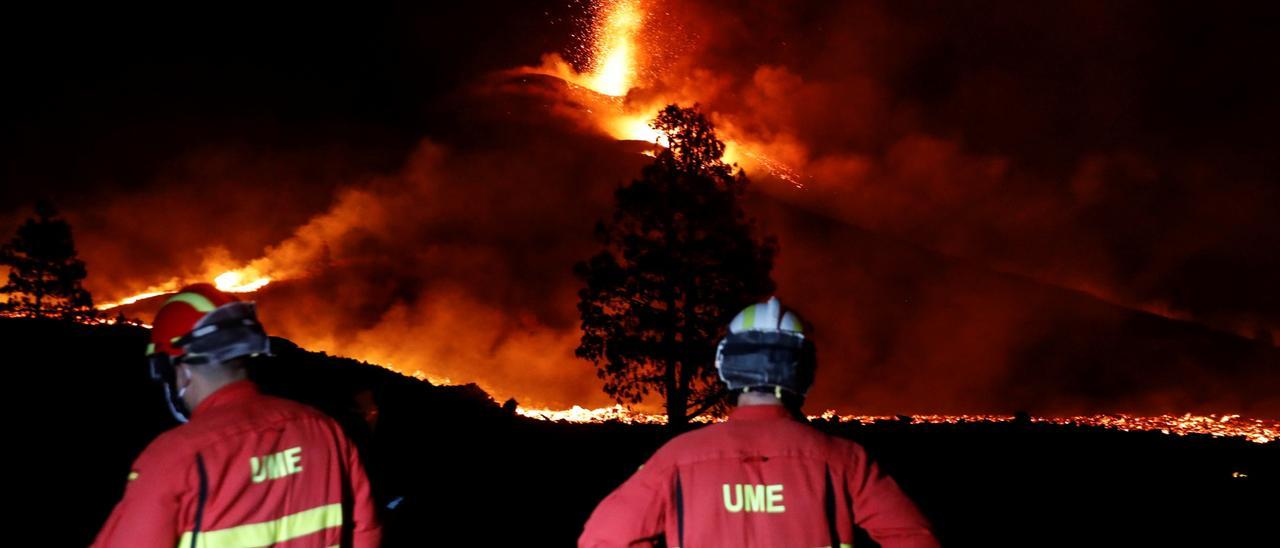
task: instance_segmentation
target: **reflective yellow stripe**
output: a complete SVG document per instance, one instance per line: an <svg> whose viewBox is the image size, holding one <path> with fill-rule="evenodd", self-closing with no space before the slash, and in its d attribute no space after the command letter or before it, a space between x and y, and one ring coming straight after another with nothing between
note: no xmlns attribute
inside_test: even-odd
<svg viewBox="0 0 1280 548"><path fill-rule="evenodd" d="M744 330L750 330L754 328L757 305L753 305L744 310L743 324L742 326Z"/></svg>
<svg viewBox="0 0 1280 548"><path fill-rule="evenodd" d="M166 305L175 302L184 302L190 305L200 312L207 313L213 311L216 307L209 299L202 295L192 292L183 292L175 295L165 302Z"/></svg>
<svg viewBox="0 0 1280 548"><path fill-rule="evenodd" d="M242 525L218 530L201 531L197 538L197 548L219 548L267 546L343 525L342 508L340 502L292 514L272 521ZM192 532L185 532L177 545L182 548L190 547Z"/></svg>

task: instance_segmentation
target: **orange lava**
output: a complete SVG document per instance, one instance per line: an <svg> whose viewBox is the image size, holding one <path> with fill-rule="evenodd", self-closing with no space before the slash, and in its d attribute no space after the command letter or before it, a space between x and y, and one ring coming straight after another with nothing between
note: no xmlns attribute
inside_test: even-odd
<svg viewBox="0 0 1280 548"><path fill-rule="evenodd" d="M1180 415L1136 416L1122 414L1104 414L1088 416L1064 417L1031 417L1031 422L1070 426L1097 427L1125 431L1159 431L1165 434L1181 436L1195 434L1229 438L1242 438L1257 443L1269 443L1280 439L1280 421L1243 418L1238 415L1217 415L1199 416L1190 414ZM587 409L577 406L567 410L517 408L517 414L530 418L555 422L588 423L617 422L627 424L666 424L665 415L632 411L620 405L609 407ZM935 424L996 423L1013 422L1016 417L1009 415L917 415L909 416L912 423ZM811 421L875 423L881 421L901 421L898 416L840 415L831 409L817 415L808 415ZM705 423L723 420L701 416L694 421Z"/></svg>
<svg viewBox="0 0 1280 548"><path fill-rule="evenodd" d="M205 280L197 279L182 280L174 278L162 284L158 284L138 293L116 301L95 305L99 311L106 311L119 307L135 303L146 299L176 292L183 287L195 283L204 282L213 283L220 291L235 293L247 293L256 291L266 286L272 281L272 277L264 274L252 267L226 270Z"/></svg>

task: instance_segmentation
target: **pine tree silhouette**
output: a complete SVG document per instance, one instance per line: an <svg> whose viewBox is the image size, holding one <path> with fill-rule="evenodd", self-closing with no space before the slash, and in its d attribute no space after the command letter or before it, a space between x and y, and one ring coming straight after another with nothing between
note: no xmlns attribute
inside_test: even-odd
<svg viewBox="0 0 1280 548"><path fill-rule="evenodd" d="M593 362L608 394L620 403L639 403L652 392L664 397L669 425L678 431L701 413L723 407L723 388L713 367L715 348L731 317L743 307L768 295L774 287L770 274L776 245L772 237L757 238L755 223L744 214L738 201L748 182L744 173L722 162L724 145L716 136L712 124L696 109L669 105L651 125L666 135L665 147L651 165L645 167L640 178L616 191L616 211L610 220L597 225L597 238L605 249L574 269L586 285L578 294L582 336L576 355Z"/></svg>
<svg viewBox="0 0 1280 548"><path fill-rule="evenodd" d="M59 217L51 204L41 201L35 207L36 217L27 220L18 230L14 238L0 249L0 264L8 268L8 281L0 290L6 301L0 304L0 310L15 316L45 318L84 319L96 316L91 295L81 284L87 273L84 262L78 259L69 224Z"/></svg>

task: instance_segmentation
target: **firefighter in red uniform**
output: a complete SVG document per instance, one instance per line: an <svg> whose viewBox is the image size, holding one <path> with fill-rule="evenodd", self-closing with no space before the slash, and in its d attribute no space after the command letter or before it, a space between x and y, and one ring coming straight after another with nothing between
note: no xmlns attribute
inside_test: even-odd
<svg viewBox="0 0 1280 548"><path fill-rule="evenodd" d="M354 447L334 420L305 405L261 394L246 377L245 359L269 354L268 338L258 321L253 303L240 301L204 283L187 287L169 299L156 315L148 351L153 378L163 382L170 409L184 424L159 436L135 460L124 495L93 543L95 547L125 547L204 548L283 545L288 547L379 546L381 531L376 520L368 482Z"/></svg>
<svg viewBox="0 0 1280 548"><path fill-rule="evenodd" d="M816 363L814 348L799 318L774 299L745 308L731 323L729 333L717 349L716 363L719 375L738 400L728 420L678 436L658 450L636 473L600 503L587 521L578 546L588 548L648 545L661 537L672 547L852 547L854 527L860 527L884 547L938 547L929 524L891 478L884 474L857 443L827 435L793 418L812 382Z"/></svg>

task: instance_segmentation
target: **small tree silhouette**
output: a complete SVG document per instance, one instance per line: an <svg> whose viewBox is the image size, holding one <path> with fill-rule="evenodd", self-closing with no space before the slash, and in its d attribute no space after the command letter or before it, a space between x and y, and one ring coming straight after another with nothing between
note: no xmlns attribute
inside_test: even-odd
<svg viewBox="0 0 1280 548"><path fill-rule="evenodd" d="M722 162L724 145L716 136L712 124L696 109L669 105L650 125L665 134L665 147L643 171L640 178L616 191L617 208L610 221L597 224L596 236L605 249L574 269L586 286L578 292L582 335L576 355L593 362L608 394L621 404L639 403L653 391L664 397L669 425L680 431L692 418L723 405L723 389L714 370L714 349L732 316L743 307L768 295L774 289L770 274L776 243L771 237L757 238L754 220L747 219L738 201L749 181L743 173Z"/></svg>
<svg viewBox="0 0 1280 548"><path fill-rule="evenodd" d="M0 308L7 313L19 316L47 318L84 319L95 315L91 294L80 285L87 274L84 262L77 258L70 226L65 220L58 218L55 209L47 202L39 202L35 209L37 217L28 220L19 228L15 237L0 249L0 264L9 268L7 284L0 288L0 294L7 298Z"/></svg>

